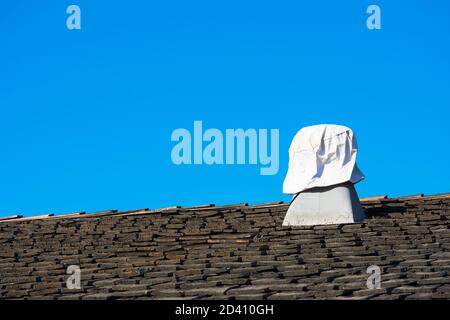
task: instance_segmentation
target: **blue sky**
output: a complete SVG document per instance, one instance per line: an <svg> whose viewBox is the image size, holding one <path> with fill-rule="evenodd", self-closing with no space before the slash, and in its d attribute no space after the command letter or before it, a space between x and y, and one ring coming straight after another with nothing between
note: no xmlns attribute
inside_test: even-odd
<svg viewBox="0 0 450 320"><path fill-rule="evenodd" d="M85 1L6 1L0 3L0 215L58 213L199 204L258 203L290 199L280 192L288 161L287 151L292 138L301 127L322 123L335 123L350 126L359 138L358 164L367 179L356 186L360 196L387 194L392 196L449 192L450 40L450 4L446 1L275 1ZM205 128L280 128L280 170L276 176L260 176L258 166L175 166L171 161L171 132L177 128L192 128L194 120L202 120ZM382 29L373 31L366 29L366 7L374 2L382 9ZM66 8L71 4L80 5L83 29L70 31L66 27Z"/></svg>

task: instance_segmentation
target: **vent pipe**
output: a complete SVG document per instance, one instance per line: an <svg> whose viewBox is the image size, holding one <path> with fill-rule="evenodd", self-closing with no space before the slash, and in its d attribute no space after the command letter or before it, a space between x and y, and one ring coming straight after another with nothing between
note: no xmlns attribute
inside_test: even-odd
<svg viewBox="0 0 450 320"><path fill-rule="evenodd" d="M283 186L283 192L294 196L283 222L283 226L297 226L335 224L361 222L365 217L354 185L365 178L356 165L357 145L356 138L350 128L337 125L317 125L303 128L295 135L289 150L289 168Z"/></svg>

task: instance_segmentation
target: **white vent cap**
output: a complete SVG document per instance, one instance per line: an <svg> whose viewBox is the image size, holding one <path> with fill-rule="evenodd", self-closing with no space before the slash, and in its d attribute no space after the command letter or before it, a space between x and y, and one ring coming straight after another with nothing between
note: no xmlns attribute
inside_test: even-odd
<svg viewBox="0 0 450 320"><path fill-rule="evenodd" d="M289 151L289 168L283 184L283 192L289 194L296 194L305 190L317 187L323 187L330 186L350 181L354 184L364 179L364 176L358 168L356 164L357 148L357 143L356 138L351 129L344 126L323 124L303 128L296 134L291 144Z"/></svg>

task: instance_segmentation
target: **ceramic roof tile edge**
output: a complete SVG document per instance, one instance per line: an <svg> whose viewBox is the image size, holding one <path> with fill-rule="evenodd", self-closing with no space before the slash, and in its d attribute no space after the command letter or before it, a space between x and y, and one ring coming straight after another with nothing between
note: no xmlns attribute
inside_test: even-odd
<svg viewBox="0 0 450 320"><path fill-rule="evenodd" d="M163 213L176 213L180 211L188 212L193 211L221 210L245 208L245 207L257 209L283 207L289 204L282 201L275 202L272 202L260 204L250 205L247 203L241 203L229 205L216 206L215 204L207 204L188 207L172 206L163 208L153 209L146 208L122 211L116 210L108 210L90 213L83 212L77 212L68 214L58 215L50 214L26 217L21 215L17 215L6 217L0 217L0 223L5 222L16 222L47 219L61 219L85 217L125 216L132 215L139 215ZM390 198L386 195L377 196L362 198L360 200L363 205L381 204L387 202L399 202L419 200L445 199L450 198L450 192L430 195L419 194Z"/></svg>

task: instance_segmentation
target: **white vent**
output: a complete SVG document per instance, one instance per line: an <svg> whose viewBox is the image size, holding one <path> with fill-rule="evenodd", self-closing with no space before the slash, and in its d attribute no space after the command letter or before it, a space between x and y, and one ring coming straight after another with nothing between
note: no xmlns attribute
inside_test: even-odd
<svg viewBox="0 0 450 320"><path fill-rule="evenodd" d="M353 185L365 178L356 165L357 147L356 137L350 128L337 125L316 125L301 129L294 138L289 149L289 167L283 186L283 193L295 195L282 225L306 225L329 224L350 223L364 220L364 214L357 195Z"/></svg>

